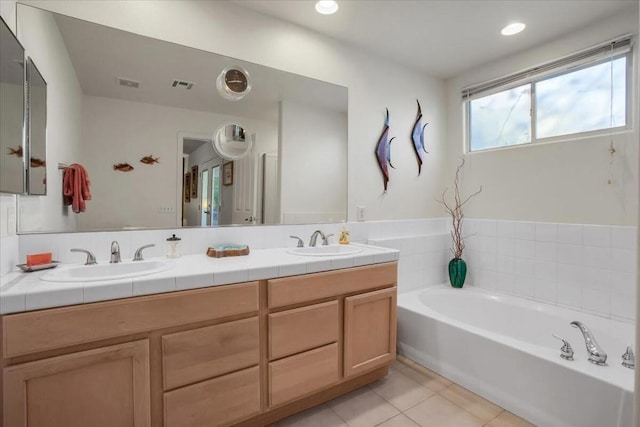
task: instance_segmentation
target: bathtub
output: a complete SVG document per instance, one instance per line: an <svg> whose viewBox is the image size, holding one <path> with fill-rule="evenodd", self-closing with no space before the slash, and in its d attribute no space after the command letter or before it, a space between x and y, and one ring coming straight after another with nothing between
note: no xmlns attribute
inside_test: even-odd
<svg viewBox="0 0 640 427"><path fill-rule="evenodd" d="M537 425L547 427L626 427L632 425L633 411L633 370L621 367L621 357L627 346L633 344L634 324L621 322L511 296L489 292L471 287L456 289L442 285L398 295L398 349L400 353ZM598 342L608 354L607 366L598 366L589 362L582 334L568 323L579 319L590 328ZM552 332L570 341L575 353L573 362L559 358L561 342L551 336Z"/></svg>

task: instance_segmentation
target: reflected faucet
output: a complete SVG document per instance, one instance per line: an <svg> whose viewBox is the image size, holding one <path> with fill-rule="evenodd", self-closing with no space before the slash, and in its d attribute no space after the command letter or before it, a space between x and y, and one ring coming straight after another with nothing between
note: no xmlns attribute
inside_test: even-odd
<svg viewBox="0 0 640 427"><path fill-rule="evenodd" d="M119 245L117 241L113 241L111 245L111 254L110 263L120 263L121 261L120 250Z"/></svg>
<svg viewBox="0 0 640 427"><path fill-rule="evenodd" d="M591 332L584 323L578 321L574 321L570 323L573 327L578 328L582 333L584 338L587 351L589 355L588 360L592 363L599 365L606 365L607 354L599 345Z"/></svg>

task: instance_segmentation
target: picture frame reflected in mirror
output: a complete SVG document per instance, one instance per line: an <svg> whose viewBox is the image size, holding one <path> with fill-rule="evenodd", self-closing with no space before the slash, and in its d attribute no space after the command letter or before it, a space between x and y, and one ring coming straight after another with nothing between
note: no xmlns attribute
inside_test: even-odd
<svg viewBox="0 0 640 427"><path fill-rule="evenodd" d="M233 185L233 161L230 161L223 164L223 184L224 186L228 186Z"/></svg>

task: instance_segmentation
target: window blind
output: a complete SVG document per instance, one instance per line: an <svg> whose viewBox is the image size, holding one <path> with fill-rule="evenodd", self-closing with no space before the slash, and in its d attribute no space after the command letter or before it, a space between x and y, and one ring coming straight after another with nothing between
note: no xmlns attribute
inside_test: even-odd
<svg viewBox="0 0 640 427"><path fill-rule="evenodd" d="M595 62L625 54L631 51L632 46L632 35L628 34L611 40L562 58L539 65L519 72L485 82L465 87L461 90L462 100L468 100L487 95L499 89L503 90L531 82L552 74L558 74L568 70L582 66L589 63Z"/></svg>

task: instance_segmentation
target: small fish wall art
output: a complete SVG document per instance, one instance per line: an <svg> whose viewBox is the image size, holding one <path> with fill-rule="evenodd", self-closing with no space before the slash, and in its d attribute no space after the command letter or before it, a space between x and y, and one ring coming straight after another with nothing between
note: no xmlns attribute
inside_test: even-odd
<svg viewBox="0 0 640 427"><path fill-rule="evenodd" d="M140 159L140 162L144 164L151 165L156 164L154 163L159 163L159 158L154 158L151 154Z"/></svg>
<svg viewBox="0 0 640 427"><path fill-rule="evenodd" d="M134 170L134 167L128 163L119 163L113 165L113 169L114 171L127 172Z"/></svg>
<svg viewBox="0 0 640 427"><path fill-rule="evenodd" d="M46 161L37 158L31 157L30 160L30 166L33 168L41 167L45 167L46 165Z"/></svg>
<svg viewBox="0 0 640 427"><path fill-rule="evenodd" d="M23 148L20 146L18 146L18 147L14 149L9 147L9 155L14 155L19 158L22 158L23 156Z"/></svg>
<svg viewBox="0 0 640 427"><path fill-rule="evenodd" d="M389 175L389 166L395 169L395 167L391 164L390 151L390 145L394 138L389 139L389 130L390 122L388 109L386 109L386 113L383 130L376 146L375 152L379 166L383 175L384 185L384 192L386 193L390 176Z"/></svg>
<svg viewBox="0 0 640 427"><path fill-rule="evenodd" d="M424 132L425 128L428 124L422 125L422 116L421 107L419 102L417 99L418 110L416 120L413 127L412 134L412 138L414 150L416 154L418 163L418 175L420 175L422 165L424 161L424 154L428 154L425 148L424 139Z"/></svg>

